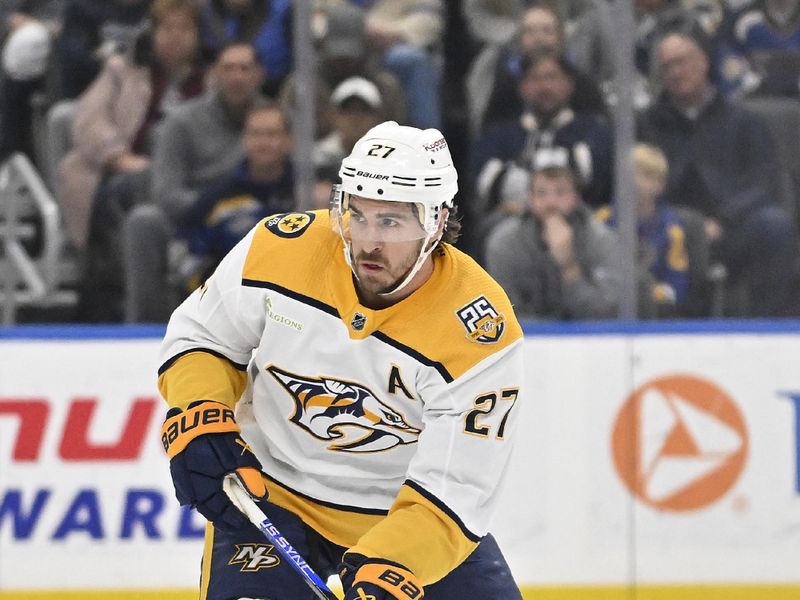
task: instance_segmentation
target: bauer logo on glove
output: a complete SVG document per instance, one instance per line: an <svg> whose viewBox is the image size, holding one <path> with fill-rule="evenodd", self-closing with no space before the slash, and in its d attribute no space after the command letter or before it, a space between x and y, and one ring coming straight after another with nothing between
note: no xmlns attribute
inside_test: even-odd
<svg viewBox="0 0 800 600"><path fill-rule="evenodd" d="M179 504L193 506L218 528L230 530L241 528L247 524L247 519L230 501L222 490L222 482L227 473L235 473L250 496L257 501L267 500L267 492L261 473L261 464L242 437L232 409L218 402L202 401L192 403L185 412L175 408L169 410L162 431L162 441L170 461L170 470Z"/></svg>
<svg viewBox="0 0 800 600"><path fill-rule="evenodd" d="M222 404L215 402L206 401L198 404L194 404L185 412L179 412L170 417L171 410L162 429L162 443L167 454L171 458L183 450L188 443L198 436L207 433L218 433L234 431L238 432L239 428L235 421L233 410ZM179 444L174 443L179 440Z"/></svg>

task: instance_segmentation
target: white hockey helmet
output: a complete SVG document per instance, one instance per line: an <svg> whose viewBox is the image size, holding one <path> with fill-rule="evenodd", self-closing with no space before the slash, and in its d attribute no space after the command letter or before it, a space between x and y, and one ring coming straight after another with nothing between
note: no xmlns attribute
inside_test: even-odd
<svg viewBox="0 0 800 600"><path fill-rule="evenodd" d="M377 200L415 204L421 228L415 238L423 240L418 259L406 278L387 294L396 292L408 284L436 245L444 207L452 210L454 198L458 190L457 175L447 143L440 131L432 128L424 130L387 121L372 128L356 143L350 155L343 159L339 172L342 183L334 187L331 204L332 220L344 241L346 258L351 267L349 214L350 196L356 196Z"/></svg>
<svg viewBox="0 0 800 600"><path fill-rule="evenodd" d="M373 127L356 143L350 155L342 161L340 171L342 196L349 194L371 199L415 203L420 207L420 221L427 235L436 233L443 206L451 208L458 189L457 176L447 143L440 131L431 128L423 130L389 121Z"/></svg>

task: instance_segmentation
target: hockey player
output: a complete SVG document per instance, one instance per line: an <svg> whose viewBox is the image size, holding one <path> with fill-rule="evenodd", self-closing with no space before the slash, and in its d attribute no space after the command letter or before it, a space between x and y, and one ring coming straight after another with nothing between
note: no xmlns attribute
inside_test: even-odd
<svg viewBox="0 0 800 600"><path fill-rule="evenodd" d="M386 121L370 130L343 160L330 211L280 214L261 221L225 258L212 276L173 313L163 344L159 386L170 407L162 436L179 502L192 505L209 520L201 576L201 599L305 600L313 596L298 574L286 565L221 490L222 477L233 471L281 532L323 579L338 572L348 600L521 599L507 564L487 527L510 453L523 375L521 330L504 292L478 265L451 245L459 233L453 206L458 181L446 141L436 129L421 130Z"/></svg>

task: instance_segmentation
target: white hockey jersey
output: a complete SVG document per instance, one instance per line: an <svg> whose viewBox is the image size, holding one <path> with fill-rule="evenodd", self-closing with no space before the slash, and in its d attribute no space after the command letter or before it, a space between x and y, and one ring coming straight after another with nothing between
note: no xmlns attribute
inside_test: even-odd
<svg viewBox="0 0 800 600"><path fill-rule="evenodd" d="M504 292L472 259L446 243L434 252L434 273L418 290L391 307L374 311L359 303L341 240L330 227L327 211L283 214L264 220L235 247L204 286L194 292L172 315L163 344L159 386L169 405L185 407L197 399L211 399L235 406L243 435L264 466L271 501L297 513L327 539L365 555L386 558L409 567L425 586L441 578L463 561L486 533L496 491L506 468L512 442L517 402L523 385L522 332Z"/></svg>

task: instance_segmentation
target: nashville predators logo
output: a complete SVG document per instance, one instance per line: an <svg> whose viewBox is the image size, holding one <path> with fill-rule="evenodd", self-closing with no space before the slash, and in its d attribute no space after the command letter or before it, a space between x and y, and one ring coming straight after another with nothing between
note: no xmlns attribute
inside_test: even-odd
<svg viewBox="0 0 800 600"><path fill-rule="evenodd" d="M488 344L497 342L501 337L504 331L504 316L498 313L492 305L483 295L456 311L456 314L467 331L466 335L468 339L477 343Z"/></svg>
<svg viewBox="0 0 800 600"><path fill-rule="evenodd" d="M264 544L236 544L234 556L229 560L228 565L234 565L241 564L240 572L256 572L264 568L269 568L277 566L280 562L279 558L271 553L275 546Z"/></svg>
<svg viewBox="0 0 800 600"><path fill-rule="evenodd" d="M399 412L380 401L372 391L360 384L327 377L305 377L287 372L270 365L267 370L295 400L295 411L290 420L320 440L337 440L327 448L336 451L365 453L386 450L401 444L415 443L422 430L410 426Z"/></svg>
<svg viewBox="0 0 800 600"><path fill-rule="evenodd" d="M303 213L288 213L275 215L267 219L264 226L274 234L286 238L292 238L299 237L305 231L315 218L315 214L308 212Z"/></svg>

